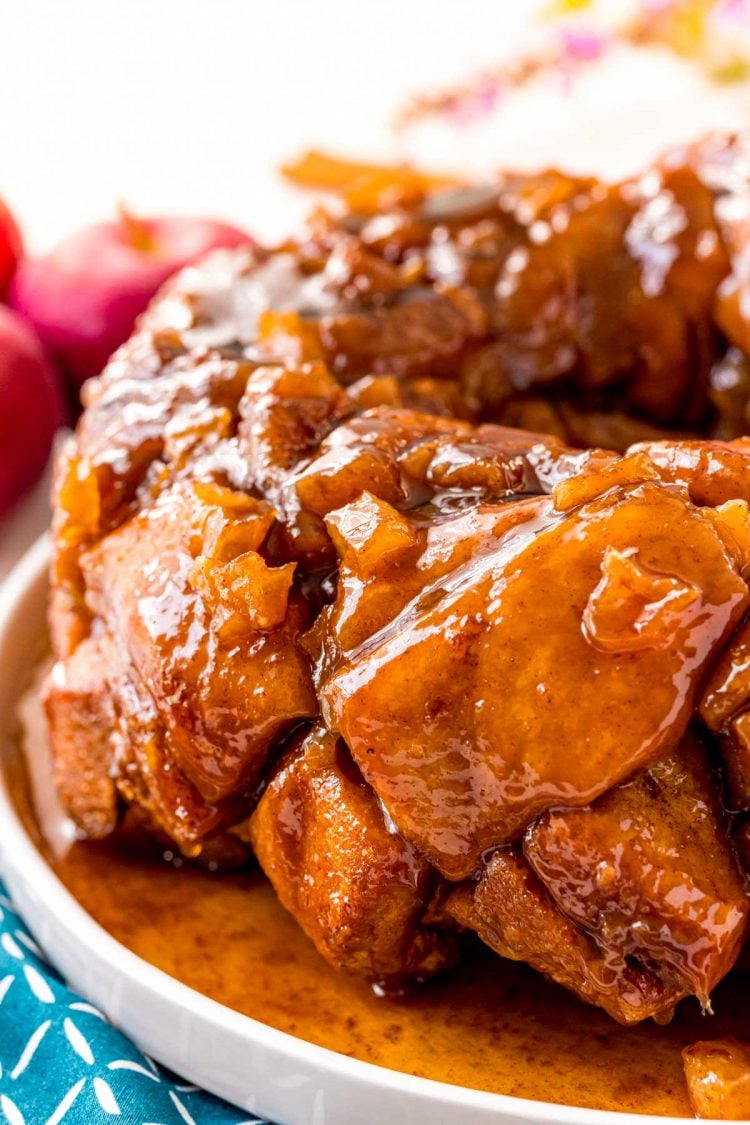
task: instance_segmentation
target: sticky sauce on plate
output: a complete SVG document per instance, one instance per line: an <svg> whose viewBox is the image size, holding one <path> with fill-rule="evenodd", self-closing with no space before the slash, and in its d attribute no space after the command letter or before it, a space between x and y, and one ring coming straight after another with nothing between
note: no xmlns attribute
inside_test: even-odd
<svg viewBox="0 0 750 1125"><path fill-rule="evenodd" d="M469 943L458 971L398 999L376 997L367 986L328 967L276 898L269 884L258 871L223 876L184 866L177 869L125 842L118 844L75 844L65 857L54 864L57 873L91 915L128 948L187 985L236 1010L309 1041L359 1059L412 1074L489 1091L579 1106L690 1117L680 1057L680 1047L697 1039L745 1032L750 983L743 974L714 994L715 1018L702 1017L696 1001L684 1001L671 1025L661 1027L651 1022L626 1030L602 1013L581 1003L524 966L499 959L477 941Z"/></svg>
<svg viewBox="0 0 750 1125"><path fill-rule="evenodd" d="M475 1089L590 1108L691 1117L680 1056L681 1047L700 1039L747 1035L747 1012L750 1005L750 974L737 970L713 994L714 1017L702 1016L696 1000L683 1001L670 1025L660 1026L650 1021L625 1029L524 966L501 959L475 939L468 940L458 969L400 997L377 997L367 985L329 967L282 906L258 869L229 874L211 873L189 864L168 863L157 849L127 836L102 843L75 843L53 855L43 841L30 803L27 774L16 760L8 769L20 814L54 870L90 915L129 949L183 983L225 1005L282 1031L358 1059L408 1073Z"/></svg>

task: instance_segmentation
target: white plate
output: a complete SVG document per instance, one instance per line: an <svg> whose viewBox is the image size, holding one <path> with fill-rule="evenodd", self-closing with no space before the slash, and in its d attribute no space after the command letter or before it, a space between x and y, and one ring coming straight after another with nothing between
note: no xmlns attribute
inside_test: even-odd
<svg viewBox="0 0 750 1125"><path fill-rule="evenodd" d="M22 826L9 793L6 769L17 752L13 738L17 700L28 682L44 641L47 588L48 543L44 538L24 557L2 589L0 612L0 869L12 895L49 958L80 994L97 1005L147 1053L193 1082L246 1109L284 1125L478 1125L679 1125L680 1119L594 1111L490 1094L410 1076L352 1059L305 1042L231 1010L190 989L127 950L92 920L53 873Z"/></svg>

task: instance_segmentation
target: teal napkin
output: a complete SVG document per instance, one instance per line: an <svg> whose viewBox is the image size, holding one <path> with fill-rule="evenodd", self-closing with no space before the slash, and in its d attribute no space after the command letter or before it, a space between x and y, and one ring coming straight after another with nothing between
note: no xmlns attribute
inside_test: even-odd
<svg viewBox="0 0 750 1125"><path fill-rule="evenodd" d="M184 1082L155 1063L106 1020L102 1013L69 990L46 960L14 908L0 882L0 1124L5 1125L97 1125L104 1122L120 1125L269 1125Z"/></svg>

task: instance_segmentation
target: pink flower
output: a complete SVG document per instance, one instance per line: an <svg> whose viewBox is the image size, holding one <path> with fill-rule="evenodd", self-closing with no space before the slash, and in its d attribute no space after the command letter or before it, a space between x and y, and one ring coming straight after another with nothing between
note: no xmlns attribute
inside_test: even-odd
<svg viewBox="0 0 750 1125"><path fill-rule="evenodd" d="M560 36L564 57L571 60L580 61L592 61L601 57L608 46L607 38L598 31L567 28L561 30Z"/></svg>
<svg viewBox="0 0 750 1125"><path fill-rule="evenodd" d="M747 0L723 0L717 5L716 12L717 18L722 21L731 22L744 23L750 14L750 7Z"/></svg>
<svg viewBox="0 0 750 1125"><path fill-rule="evenodd" d="M502 95L505 84L502 79L488 75L480 77L475 84L456 98L452 106L452 114L454 122L459 128L473 124L482 119L490 116L495 110Z"/></svg>

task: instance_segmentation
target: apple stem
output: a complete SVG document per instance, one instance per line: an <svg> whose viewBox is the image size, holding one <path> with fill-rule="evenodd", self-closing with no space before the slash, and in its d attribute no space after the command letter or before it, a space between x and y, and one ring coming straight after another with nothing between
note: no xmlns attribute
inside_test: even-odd
<svg viewBox="0 0 750 1125"><path fill-rule="evenodd" d="M147 222L132 213L124 202L120 201L118 205L118 214L120 221L125 229L127 236L134 248L145 253L153 252L156 247L156 241Z"/></svg>

